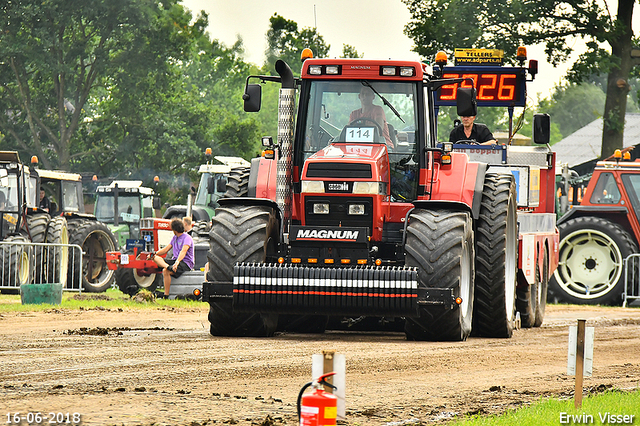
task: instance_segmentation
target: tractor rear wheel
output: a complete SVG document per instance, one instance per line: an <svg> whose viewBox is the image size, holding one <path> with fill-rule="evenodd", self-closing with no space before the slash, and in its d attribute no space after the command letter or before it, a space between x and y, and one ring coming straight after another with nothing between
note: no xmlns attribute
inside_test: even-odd
<svg viewBox="0 0 640 426"><path fill-rule="evenodd" d="M233 269L235 264L239 262L249 262L264 263L277 240L278 227L275 213L272 208L261 206L234 206L219 207L216 212L209 235L210 243L210 249L207 254L209 269L206 276L209 281L229 283L233 282ZM231 302L210 302L210 309L208 317L210 324L210 333L215 336L236 336L267 337L273 335L276 329L279 315L273 314L234 312Z"/></svg>
<svg viewBox="0 0 640 426"><path fill-rule="evenodd" d="M459 306L419 305L419 317L406 317L405 332L408 340L464 341L470 335L472 324L474 293L474 240L471 215L466 212L443 210L432 210L414 209L409 218L405 248L407 266L418 268L418 288L453 288L455 297L463 298Z"/></svg>
<svg viewBox="0 0 640 426"><path fill-rule="evenodd" d="M621 304L624 290L624 260L628 255L638 252L638 247L628 232L619 225L609 220L597 217L586 216L568 220L558 226L560 234L559 253L559 264L549 283L549 296L554 301L577 304Z"/></svg>
<svg viewBox="0 0 640 426"><path fill-rule="evenodd" d="M226 192L223 194L222 198L248 197L248 188L250 171L250 167L238 167L232 169L227 176Z"/></svg>
<svg viewBox="0 0 640 426"><path fill-rule="evenodd" d="M193 223L192 231L192 237L203 237L208 238L208 234L210 230L211 226L209 221L197 221Z"/></svg>
<svg viewBox="0 0 640 426"><path fill-rule="evenodd" d="M69 248L61 246L49 246L47 254L47 268L48 282L61 283L64 289L66 286L68 275L69 253ZM52 218L48 225L47 230L46 242L50 244L69 244L69 238L66 219L60 215Z"/></svg>
<svg viewBox="0 0 640 426"><path fill-rule="evenodd" d="M10 244L4 244L0 246L3 260L2 283L3 287L9 286L12 289L2 289L3 294L18 290L20 285L31 283L33 278L32 261L32 251L30 246L22 245L29 242L28 238L21 235L7 236L3 241Z"/></svg>
<svg viewBox="0 0 640 426"><path fill-rule="evenodd" d="M70 235L69 242L81 246L84 253L81 266L79 256L70 256L68 279L72 284L72 288L76 288L82 279L82 288L89 292L104 292L110 287L114 279L115 271L107 269L106 252L111 251L116 251L117 243L115 238L107 226L100 222L92 220L82 220L73 225L73 231Z"/></svg>
<svg viewBox="0 0 640 426"><path fill-rule="evenodd" d="M479 216L476 222L476 242L474 319L473 330L474 335L489 337L499 337L508 338L512 336L515 312L518 240L516 194L515 183L512 174L486 174Z"/></svg>
<svg viewBox="0 0 640 426"><path fill-rule="evenodd" d="M27 226L29 230L29 234L33 243L45 243L46 239L48 224L51 218L48 213L39 213L27 216ZM43 283L58 282L56 281L49 281L47 270L47 247L38 245L33 246L32 267L31 267L35 274L34 283Z"/></svg>

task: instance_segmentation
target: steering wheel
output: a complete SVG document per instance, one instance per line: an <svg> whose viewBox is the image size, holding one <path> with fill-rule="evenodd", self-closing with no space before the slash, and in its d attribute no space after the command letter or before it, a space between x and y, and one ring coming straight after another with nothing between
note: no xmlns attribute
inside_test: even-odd
<svg viewBox="0 0 640 426"><path fill-rule="evenodd" d="M382 128L378 122L372 119L366 117L362 117L354 120L349 123L349 126L356 124L364 124L368 122L369 123L373 124L378 128L379 134L382 138L383 134Z"/></svg>
<svg viewBox="0 0 640 426"><path fill-rule="evenodd" d="M481 144L475 140L474 140L462 139L464 140L459 140L453 143L460 144L479 145Z"/></svg>

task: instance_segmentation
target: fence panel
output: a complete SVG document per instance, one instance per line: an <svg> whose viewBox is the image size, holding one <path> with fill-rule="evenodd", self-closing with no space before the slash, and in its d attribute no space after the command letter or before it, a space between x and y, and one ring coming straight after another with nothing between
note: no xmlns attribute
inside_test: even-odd
<svg viewBox="0 0 640 426"><path fill-rule="evenodd" d="M62 283L65 290L82 291L82 247L74 244L60 244L21 242L8 242L0 241L0 290L19 290L21 284L42 283Z"/></svg>

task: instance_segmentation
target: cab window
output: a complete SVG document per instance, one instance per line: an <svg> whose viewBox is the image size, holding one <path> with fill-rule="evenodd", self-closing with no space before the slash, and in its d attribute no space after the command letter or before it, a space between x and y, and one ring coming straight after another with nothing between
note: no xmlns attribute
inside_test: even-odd
<svg viewBox="0 0 640 426"><path fill-rule="evenodd" d="M612 173L602 173L599 178L589 201L593 204L618 204L621 198L621 194L614 177Z"/></svg>

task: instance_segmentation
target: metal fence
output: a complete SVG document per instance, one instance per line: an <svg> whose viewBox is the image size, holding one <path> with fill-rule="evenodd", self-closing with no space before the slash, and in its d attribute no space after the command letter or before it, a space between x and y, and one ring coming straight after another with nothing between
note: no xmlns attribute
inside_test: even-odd
<svg viewBox="0 0 640 426"><path fill-rule="evenodd" d="M64 290L82 291L83 279L82 275L83 255L82 247L74 244L60 244L21 242L12 241L8 242L0 241L0 290L19 290L21 284L46 283L62 283Z"/></svg>
<svg viewBox="0 0 640 426"><path fill-rule="evenodd" d="M625 287L623 295L623 307L627 306L628 302L632 302L635 300L640 299L640 254L630 254L625 260Z"/></svg>

